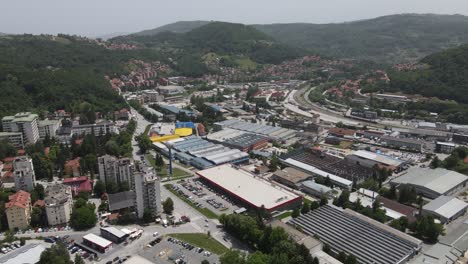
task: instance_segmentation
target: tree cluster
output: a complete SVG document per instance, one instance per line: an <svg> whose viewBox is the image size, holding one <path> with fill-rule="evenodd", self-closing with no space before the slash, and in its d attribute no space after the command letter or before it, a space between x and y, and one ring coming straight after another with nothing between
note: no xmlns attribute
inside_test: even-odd
<svg viewBox="0 0 468 264"><path fill-rule="evenodd" d="M304 245L300 245L290 239L288 235L284 229L279 227L274 228L268 225L266 226L261 222L256 219L249 216L232 214L233 215L226 215L222 214L219 221L224 225L225 230L245 243L257 252L253 254L246 256L236 251L232 251L224 255L221 259L221 264L230 263L279 263L288 263L292 264L315 263L308 250Z"/></svg>

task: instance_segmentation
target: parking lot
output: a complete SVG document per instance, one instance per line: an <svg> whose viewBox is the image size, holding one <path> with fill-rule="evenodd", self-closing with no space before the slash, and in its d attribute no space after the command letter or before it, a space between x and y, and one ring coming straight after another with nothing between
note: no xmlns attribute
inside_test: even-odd
<svg viewBox="0 0 468 264"><path fill-rule="evenodd" d="M212 211L218 215L224 214L232 214L234 210L239 208L229 197L223 194L217 192L209 186L206 185L197 178L181 181L173 185L173 189L175 190L188 199L195 203L198 207L203 208L205 207Z"/></svg>
<svg viewBox="0 0 468 264"><path fill-rule="evenodd" d="M153 261L157 263L175 263L179 264L190 263L200 263L205 259L212 263L219 263L219 258L217 255L184 242L170 237L160 237L153 240L147 245L145 247L142 252L138 252L141 256L149 260Z"/></svg>

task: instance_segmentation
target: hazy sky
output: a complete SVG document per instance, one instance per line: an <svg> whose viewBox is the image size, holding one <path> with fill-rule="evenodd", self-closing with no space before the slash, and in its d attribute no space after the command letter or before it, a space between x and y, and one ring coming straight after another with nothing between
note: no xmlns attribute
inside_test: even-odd
<svg viewBox="0 0 468 264"><path fill-rule="evenodd" d="M95 36L118 32L133 32L157 27L165 24L183 20L213 20L246 23L277 23L300 22L325 23L349 21L399 13L420 13L459 14L468 15L468 0L168 0L164 1L158 0L0 0L0 32L11 33L31 33L35 34L44 33L64 33Z"/></svg>

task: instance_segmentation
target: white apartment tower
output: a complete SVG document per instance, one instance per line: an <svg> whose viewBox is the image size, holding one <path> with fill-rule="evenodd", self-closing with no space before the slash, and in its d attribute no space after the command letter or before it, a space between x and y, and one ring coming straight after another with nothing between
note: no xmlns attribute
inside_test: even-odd
<svg viewBox="0 0 468 264"><path fill-rule="evenodd" d="M38 114L34 114L27 112L17 113L17 114L13 116L6 116L2 118L2 126L4 132L18 132L22 133L24 142L26 144L32 144L36 143L39 139L38 118Z"/></svg>
<svg viewBox="0 0 468 264"><path fill-rule="evenodd" d="M160 183L160 179L157 177L156 172L153 167L140 166L140 172L134 173L134 184L133 188L135 192L136 200L136 207L137 213L139 218L142 218L145 209L149 209L155 217L161 213L161 200Z"/></svg>
<svg viewBox="0 0 468 264"><path fill-rule="evenodd" d="M29 192L34 189L36 179L33 164L32 159L26 156L20 156L16 157L13 163L15 186L16 191L23 190Z"/></svg>
<svg viewBox="0 0 468 264"><path fill-rule="evenodd" d="M51 226L62 225L68 223L70 220L73 206L72 191L71 187L66 185L61 184L57 184L47 187L45 190L45 200L44 198L46 212L48 223Z"/></svg>
<svg viewBox="0 0 468 264"><path fill-rule="evenodd" d="M134 170L134 166L130 158L125 158L119 159L113 156L105 155L98 158L99 179L103 182L112 181L116 183L128 182L129 186L133 186L133 177L132 177Z"/></svg>

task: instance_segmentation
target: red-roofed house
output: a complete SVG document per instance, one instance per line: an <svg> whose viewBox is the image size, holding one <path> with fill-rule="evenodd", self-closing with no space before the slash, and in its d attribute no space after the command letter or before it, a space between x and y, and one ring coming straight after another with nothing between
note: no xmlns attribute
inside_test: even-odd
<svg viewBox="0 0 468 264"><path fill-rule="evenodd" d="M79 157L75 158L76 159L66 161L64 168L65 174L71 176L76 177L80 176L80 159Z"/></svg>
<svg viewBox="0 0 468 264"><path fill-rule="evenodd" d="M81 192L86 192L91 193L92 191L93 186L92 185L92 181L87 177L89 176L82 176L80 177L66 178L63 180L63 184L71 187L73 195L77 195Z"/></svg>
<svg viewBox="0 0 468 264"><path fill-rule="evenodd" d="M31 217L31 199L29 193L21 190L12 195L9 196L9 202L5 204L5 211L7 216L8 224L10 230L25 229L29 226Z"/></svg>

